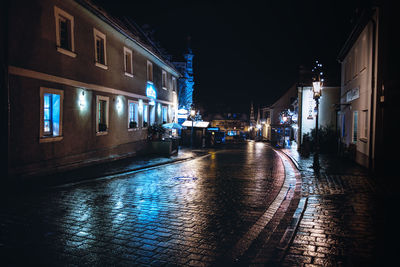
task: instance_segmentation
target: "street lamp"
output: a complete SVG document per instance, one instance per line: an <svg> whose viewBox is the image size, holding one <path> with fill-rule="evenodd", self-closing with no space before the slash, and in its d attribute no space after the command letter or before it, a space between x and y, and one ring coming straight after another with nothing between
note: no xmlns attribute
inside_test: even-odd
<svg viewBox="0 0 400 267"><path fill-rule="evenodd" d="M283 141L282 148L285 148L286 142L285 143L286 139L285 141L286 137L286 123L288 118L287 117L285 113L284 113L282 118L283 124Z"/></svg>
<svg viewBox="0 0 400 267"><path fill-rule="evenodd" d="M315 169L319 169L320 165L319 164L319 137L318 133L319 123L319 98L321 97L322 93L323 82L324 80L322 77L323 73L320 69L322 68L322 64L318 63L318 61L316 61L316 67L311 71L315 72L315 74L313 78L313 98L315 99L316 103L316 117L315 138L315 146L314 159L313 166Z"/></svg>
<svg viewBox="0 0 400 267"><path fill-rule="evenodd" d="M191 139L190 146L192 150L193 147L193 134L194 122L196 113L195 109L191 109L190 114L190 115L192 122L191 135Z"/></svg>

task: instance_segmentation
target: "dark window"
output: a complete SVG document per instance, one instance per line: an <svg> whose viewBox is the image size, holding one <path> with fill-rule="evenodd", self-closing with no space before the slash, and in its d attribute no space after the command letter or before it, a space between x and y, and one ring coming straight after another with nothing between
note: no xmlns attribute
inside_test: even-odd
<svg viewBox="0 0 400 267"><path fill-rule="evenodd" d="M71 32L70 27L71 24L69 20L65 18L60 16L59 20L60 34L60 47L64 49L71 50Z"/></svg>

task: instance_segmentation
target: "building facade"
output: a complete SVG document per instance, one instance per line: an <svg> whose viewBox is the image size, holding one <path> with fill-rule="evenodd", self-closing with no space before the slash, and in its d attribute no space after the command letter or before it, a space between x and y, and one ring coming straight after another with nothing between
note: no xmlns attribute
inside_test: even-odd
<svg viewBox="0 0 400 267"><path fill-rule="evenodd" d="M306 134L311 134L312 129L315 129L316 123L316 102L313 96L313 90L312 86L298 86L298 102L299 104L297 117L297 128L296 141L299 146L303 143L303 136ZM337 131L338 111L337 113L340 96L340 87L336 87L324 86L321 91L321 96L319 99L319 113L318 120L319 128L326 128L335 132Z"/></svg>
<svg viewBox="0 0 400 267"><path fill-rule="evenodd" d="M392 183L398 183L397 172L397 157L392 153L388 153L388 149L396 152L400 146L394 136L399 130L397 121L398 113L398 100L400 96L400 78L398 64L400 60L398 29L393 25L398 25L400 19L397 13L396 2L388 0L376 1L374 6L364 7L358 14L355 26L341 50L338 57L342 67L341 116L341 141L345 149L355 152L353 154L355 161L373 171L385 175Z"/></svg>
<svg viewBox="0 0 400 267"><path fill-rule="evenodd" d="M376 35L377 33L376 24L378 12L368 13L368 16L365 12L355 31L342 50L339 57L340 59L342 72L341 79L341 98L340 102L341 106L340 115L340 139L345 151L351 151L357 163L367 167L369 166L374 157L373 131L376 118L374 112L374 102L376 102L376 87L377 65L373 62L375 61L377 40Z"/></svg>
<svg viewBox="0 0 400 267"><path fill-rule="evenodd" d="M184 55L184 61L178 62L173 62L173 63L182 75L178 82L178 100L179 104L178 109L179 113L178 115L180 123L183 123L187 118L192 108L193 102L194 80L193 62L194 54L189 46L187 51Z"/></svg>
<svg viewBox="0 0 400 267"><path fill-rule="evenodd" d="M164 59L148 44L136 34L132 24L123 22L110 16L103 10L84 0L45 0L21 1L10 1L8 16L8 66L9 114L9 174L14 175L23 175L71 167L99 160L131 155L145 148L147 141L147 126L156 123L171 122L175 120L178 105L177 94L177 81L180 75L173 65Z"/></svg>

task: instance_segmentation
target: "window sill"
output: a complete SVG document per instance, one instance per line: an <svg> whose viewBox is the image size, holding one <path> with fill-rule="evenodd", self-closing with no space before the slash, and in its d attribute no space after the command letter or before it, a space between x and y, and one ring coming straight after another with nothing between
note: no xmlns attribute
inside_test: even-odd
<svg viewBox="0 0 400 267"><path fill-rule="evenodd" d="M99 67L103 69L108 70L108 66L105 65L98 62L95 62L95 66Z"/></svg>
<svg viewBox="0 0 400 267"><path fill-rule="evenodd" d="M367 143L368 141L368 139L366 138L359 138L360 141L364 143Z"/></svg>
<svg viewBox="0 0 400 267"><path fill-rule="evenodd" d="M96 136L101 136L109 134L108 133L108 131L103 131L105 132L96 132Z"/></svg>
<svg viewBox="0 0 400 267"><path fill-rule="evenodd" d="M140 128L128 128L128 130L129 132L136 131Z"/></svg>
<svg viewBox="0 0 400 267"><path fill-rule="evenodd" d="M39 141L41 143L56 142L63 140L63 136L51 136L45 137L47 136L42 136Z"/></svg>
<svg viewBox="0 0 400 267"><path fill-rule="evenodd" d="M75 52L59 47L57 47L57 51L65 55L72 57L72 58L76 58L77 54Z"/></svg>
<svg viewBox="0 0 400 267"><path fill-rule="evenodd" d="M126 72L124 72L125 76L127 76L133 78L134 77L133 74Z"/></svg>

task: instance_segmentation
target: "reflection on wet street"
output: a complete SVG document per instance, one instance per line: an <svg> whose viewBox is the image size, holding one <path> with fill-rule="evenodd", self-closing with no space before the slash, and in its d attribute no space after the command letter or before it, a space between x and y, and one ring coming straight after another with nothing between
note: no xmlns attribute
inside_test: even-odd
<svg viewBox="0 0 400 267"><path fill-rule="evenodd" d="M283 166L278 156L267 144L250 142L227 150L212 152L209 156L174 164L167 165L132 174L123 175L107 180L96 181L21 195L15 194L7 197L1 204L1 248L7 255L10 262L17 264L23 261L53 265L159 265L166 264L191 265L202 264L209 265L229 254L236 243L260 217L278 193L283 182Z"/></svg>

